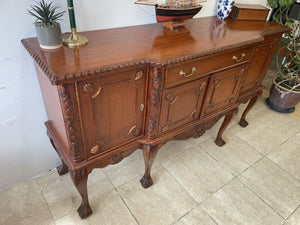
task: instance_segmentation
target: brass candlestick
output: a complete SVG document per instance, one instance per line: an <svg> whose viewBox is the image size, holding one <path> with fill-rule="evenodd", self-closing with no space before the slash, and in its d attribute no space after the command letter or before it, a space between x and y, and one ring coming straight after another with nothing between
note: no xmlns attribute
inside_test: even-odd
<svg viewBox="0 0 300 225"><path fill-rule="evenodd" d="M76 29L76 25L74 11L73 0L68 0L68 9L70 22L71 28L71 34L69 37L63 38L63 44L64 44L71 48L82 46L83 46L89 43L86 37L78 35Z"/></svg>

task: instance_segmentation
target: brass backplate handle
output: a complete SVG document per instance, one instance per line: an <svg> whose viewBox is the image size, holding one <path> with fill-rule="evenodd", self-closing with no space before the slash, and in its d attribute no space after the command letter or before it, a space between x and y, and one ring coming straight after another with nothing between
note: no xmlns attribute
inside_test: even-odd
<svg viewBox="0 0 300 225"><path fill-rule="evenodd" d="M241 57L242 58L238 59L237 56L233 56L233 60L237 62L240 62L246 55L247 54L243 53L242 52Z"/></svg>
<svg viewBox="0 0 300 225"><path fill-rule="evenodd" d="M183 70L179 72L179 75L184 77L187 78L193 75L193 74L196 70L195 66L194 68L193 66L191 74L186 74Z"/></svg>

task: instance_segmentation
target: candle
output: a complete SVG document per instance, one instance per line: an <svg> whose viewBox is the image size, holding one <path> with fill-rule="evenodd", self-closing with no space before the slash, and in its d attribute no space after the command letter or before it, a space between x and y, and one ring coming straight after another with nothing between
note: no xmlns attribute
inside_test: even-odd
<svg viewBox="0 0 300 225"><path fill-rule="evenodd" d="M69 15L70 23L72 29L75 28L76 28L75 18L74 11L73 0L67 0L68 6L68 11Z"/></svg>

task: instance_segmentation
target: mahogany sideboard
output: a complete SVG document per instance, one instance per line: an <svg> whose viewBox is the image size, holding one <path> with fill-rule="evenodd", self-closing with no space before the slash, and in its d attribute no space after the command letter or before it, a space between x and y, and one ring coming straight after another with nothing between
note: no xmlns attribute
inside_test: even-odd
<svg viewBox="0 0 300 225"><path fill-rule="evenodd" d="M34 60L48 118L46 123L47 133L54 148L62 160L62 165L57 168L60 175L70 172L71 177L83 200L78 210L80 217L85 218L92 213L88 200L87 187L88 174L95 168L102 168L110 164L116 164L138 149L142 149L145 163L145 173L141 180L142 187L146 188L152 185L150 170L159 148L167 141L173 139L185 139L200 136L223 116L225 117L216 139L216 144L220 146L225 144L222 135L236 111L239 104L249 102L240 121L240 126L247 127L246 115L259 97L263 87L262 83L263 79L282 34L288 31L286 27L270 22L261 21L219 20L213 17L190 20L187 28L181 27L173 31L163 28L162 23L86 32L82 33L90 40L87 46L73 49L65 47L55 50L47 51L40 48L36 38L29 38L21 41Z"/></svg>

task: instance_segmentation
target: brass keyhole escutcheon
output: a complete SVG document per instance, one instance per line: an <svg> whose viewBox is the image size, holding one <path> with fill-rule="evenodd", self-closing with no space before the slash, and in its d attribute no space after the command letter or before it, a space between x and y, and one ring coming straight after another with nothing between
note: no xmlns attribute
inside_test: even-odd
<svg viewBox="0 0 300 225"><path fill-rule="evenodd" d="M93 147L92 147L91 151L90 149L91 154L95 154L98 153L99 149L99 145L98 144Z"/></svg>
<svg viewBox="0 0 300 225"><path fill-rule="evenodd" d="M143 111L145 107L144 104L141 104L140 107L140 111Z"/></svg>

